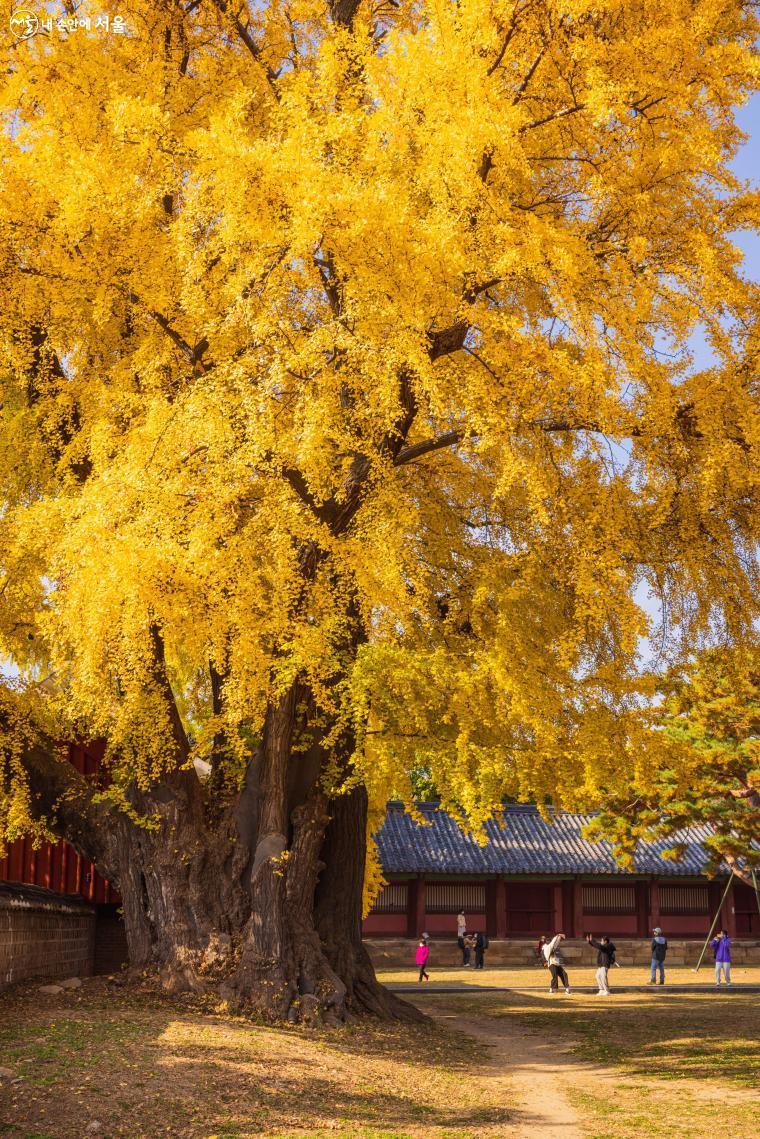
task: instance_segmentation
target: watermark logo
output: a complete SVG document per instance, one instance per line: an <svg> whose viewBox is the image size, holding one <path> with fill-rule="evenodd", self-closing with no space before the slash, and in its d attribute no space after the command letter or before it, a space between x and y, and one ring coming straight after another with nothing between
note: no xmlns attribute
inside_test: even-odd
<svg viewBox="0 0 760 1139"><path fill-rule="evenodd" d="M28 39L35 35L39 28L39 21L37 15L26 9L17 9L10 15L10 29L15 38L19 40Z"/></svg>
<svg viewBox="0 0 760 1139"><path fill-rule="evenodd" d="M63 15L56 18L43 10L39 15L33 11L25 8L16 8L10 16L10 31L17 40L29 40L38 33L50 36L56 34L68 38L72 33L80 31L122 35L129 34L125 18L120 15L111 16L107 13L101 13L94 16L73 16Z"/></svg>

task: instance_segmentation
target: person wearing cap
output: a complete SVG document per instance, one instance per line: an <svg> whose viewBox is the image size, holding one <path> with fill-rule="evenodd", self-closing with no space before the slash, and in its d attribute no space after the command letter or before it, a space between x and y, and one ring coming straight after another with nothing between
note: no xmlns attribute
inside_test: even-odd
<svg viewBox="0 0 760 1139"><path fill-rule="evenodd" d="M650 984L655 984L657 973L659 969L659 984L664 985L664 963L668 946L667 940L660 927L655 927L653 931L653 937L651 945L652 956L651 963L651 967Z"/></svg>

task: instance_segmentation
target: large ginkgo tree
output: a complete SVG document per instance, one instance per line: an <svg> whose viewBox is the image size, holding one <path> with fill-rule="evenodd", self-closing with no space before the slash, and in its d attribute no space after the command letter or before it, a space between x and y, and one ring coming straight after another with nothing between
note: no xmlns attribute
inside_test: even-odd
<svg viewBox="0 0 760 1139"><path fill-rule="evenodd" d="M359 938L366 841L389 793L410 794L409 772L424 769L450 808L477 825L506 795L569 807L592 804L624 778L646 692L635 653L649 621L640 604L648 589L662 606L674 655L706 637L739 637L755 606L758 306L731 235L755 224L758 198L730 172L741 137L733 114L757 86L756 15L742 0L463 0L456 2L134 0L124 35L85 26L3 38L0 149L0 495L0 647L8 663L0 717L4 754L0 806L7 839L27 830L64 835L89 855L121 891L132 964L158 967L170 986L214 986L273 1017L404 1011L377 984ZM55 746L76 736L108 741L102 778L84 782ZM698 371L688 352L695 329L710 347L712 364Z"/></svg>

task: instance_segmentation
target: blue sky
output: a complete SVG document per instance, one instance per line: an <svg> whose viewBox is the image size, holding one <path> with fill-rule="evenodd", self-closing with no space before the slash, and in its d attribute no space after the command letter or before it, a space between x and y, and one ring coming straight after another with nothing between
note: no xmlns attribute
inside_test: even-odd
<svg viewBox="0 0 760 1139"><path fill-rule="evenodd" d="M756 186L760 181L760 94L749 101L736 115L738 125L749 137L747 141L741 148L733 164L734 171L742 178L750 179ZM735 235L735 242L745 255L744 271L747 276L760 283L760 235L755 232L740 232ZM694 353L694 363L697 370L710 364L712 359L709 349L702 344L700 335L696 334L690 340L690 346Z"/></svg>
<svg viewBox="0 0 760 1139"><path fill-rule="evenodd" d="M760 181L760 93L745 105L736 115L738 125L749 137L738 153L732 165L738 176L750 180L757 186ZM753 232L741 232L736 234L734 240L745 256L744 271L745 275L760 283L760 234ZM694 366L696 370L709 366L713 358L709 346L705 344L700 333L696 332L690 339L689 343L694 355ZM659 605L648 596L647 588L643 586L637 591L636 599L649 615L658 620L660 612ZM642 639L639 650L644 660L651 658L652 647L647 639Z"/></svg>
<svg viewBox="0 0 760 1139"><path fill-rule="evenodd" d="M737 121L742 130L751 136L741 149L733 165L738 176L751 179L756 183L760 180L760 94L754 97L737 115ZM747 270L754 279L760 281L760 234L746 234L737 235L737 243L747 255Z"/></svg>

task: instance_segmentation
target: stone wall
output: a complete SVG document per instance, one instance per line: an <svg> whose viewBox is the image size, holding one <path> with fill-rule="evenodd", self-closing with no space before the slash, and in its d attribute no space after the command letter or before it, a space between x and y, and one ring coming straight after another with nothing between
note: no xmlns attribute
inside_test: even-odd
<svg viewBox="0 0 760 1139"><path fill-rule="evenodd" d="M364 939L365 945L377 970L408 966L413 963L417 940L388 938ZM540 964L535 950L537 941L510 939L491 939L485 962L491 966L527 966ZM651 940L613 937L620 965L649 965L651 958ZM695 967L703 945L703 940L669 939L667 962L670 966L686 965ZM456 967L462 960L455 938L437 939L431 939L431 965L442 968ZM569 965L592 965L596 960L597 951L581 940L567 939L562 946L562 955ZM737 965L748 964L760 964L760 939L733 939L731 948L732 962ZM712 965L713 959L708 945L703 964Z"/></svg>
<svg viewBox="0 0 760 1139"><path fill-rule="evenodd" d="M32 978L61 978L92 975L94 959L96 912L94 907L75 897L57 894L41 888L17 883L0 883L0 986Z"/></svg>

